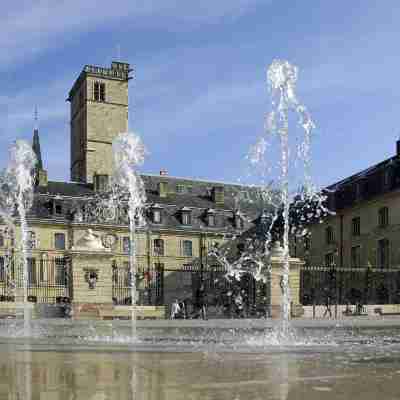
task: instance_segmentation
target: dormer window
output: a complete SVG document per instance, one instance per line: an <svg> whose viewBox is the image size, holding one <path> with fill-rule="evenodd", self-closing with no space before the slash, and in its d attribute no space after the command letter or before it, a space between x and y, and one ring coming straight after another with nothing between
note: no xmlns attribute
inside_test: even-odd
<svg viewBox="0 0 400 400"><path fill-rule="evenodd" d="M206 216L207 220L207 225L210 227L214 227L215 225L215 211L213 209L209 209L207 212Z"/></svg>
<svg viewBox="0 0 400 400"><path fill-rule="evenodd" d="M181 221L182 225L191 225L191 209L187 207L185 207L181 209Z"/></svg>
<svg viewBox="0 0 400 400"><path fill-rule="evenodd" d="M391 174L389 169L386 169L383 174L383 184L384 188L388 188L390 185L390 180Z"/></svg>
<svg viewBox="0 0 400 400"><path fill-rule="evenodd" d="M162 223L162 213L161 215L162 208L158 205L156 204L151 207L151 211L152 221L153 223L158 224Z"/></svg>

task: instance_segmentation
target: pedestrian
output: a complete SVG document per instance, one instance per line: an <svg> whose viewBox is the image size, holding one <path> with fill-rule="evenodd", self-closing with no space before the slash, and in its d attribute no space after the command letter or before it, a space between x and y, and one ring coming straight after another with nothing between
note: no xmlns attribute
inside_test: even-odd
<svg viewBox="0 0 400 400"><path fill-rule="evenodd" d="M243 316L244 307L243 304L243 298L240 292L238 292L234 299L235 307L236 314L238 318L244 317Z"/></svg>
<svg viewBox="0 0 400 400"><path fill-rule="evenodd" d="M325 311L323 317L324 319L329 313L329 317L332 318L331 305L331 298L329 293L327 293L325 299Z"/></svg>
<svg viewBox="0 0 400 400"><path fill-rule="evenodd" d="M180 307L178 299L175 299L171 306L171 319L176 319L180 311Z"/></svg>
<svg viewBox="0 0 400 400"><path fill-rule="evenodd" d="M207 319L206 310L206 296L204 282L202 281L198 290L197 291L197 304L199 315L199 317L205 320Z"/></svg>
<svg viewBox="0 0 400 400"><path fill-rule="evenodd" d="M185 303L186 301L184 300L180 302L179 301L180 312L180 316L184 319L186 319L186 307Z"/></svg>

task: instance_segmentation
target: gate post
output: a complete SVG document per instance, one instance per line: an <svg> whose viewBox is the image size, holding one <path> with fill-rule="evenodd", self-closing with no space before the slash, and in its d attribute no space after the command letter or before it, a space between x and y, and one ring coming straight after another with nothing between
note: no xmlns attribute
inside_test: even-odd
<svg viewBox="0 0 400 400"><path fill-rule="evenodd" d="M112 300L112 276L111 259L112 255L108 249L104 248L99 238L89 230L78 241L68 253L70 273L70 284L72 318L101 318L101 311L112 309L113 305Z"/></svg>
<svg viewBox="0 0 400 400"><path fill-rule="evenodd" d="M280 246L279 242L275 242L271 254L271 278L270 282L271 290L270 288L271 298L271 318L280 318L282 312L283 292L282 294L281 282L283 275L283 250ZM297 317L302 315L303 311L300 301L300 267L305 264L299 258L289 258L289 264L290 268L289 277L289 283L291 303L291 316Z"/></svg>

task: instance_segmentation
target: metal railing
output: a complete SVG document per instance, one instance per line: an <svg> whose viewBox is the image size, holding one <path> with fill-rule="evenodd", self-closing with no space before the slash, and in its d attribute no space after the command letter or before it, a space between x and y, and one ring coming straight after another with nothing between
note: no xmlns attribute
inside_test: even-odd
<svg viewBox="0 0 400 400"><path fill-rule="evenodd" d="M353 304L365 305L370 304L400 304L400 268L387 268L359 267L339 268L334 266L322 267L303 266L300 271L300 300L303 305L325 305L328 303L340 305Z"/></svg>
<svg viewBox="0 0 400 400"><path fill-rule="evenodd" d="M69 264L65 258L59 258L48 260L38 260L34 258L27 258L27 289L28 301L42 303L53 303L61 301L66 301L69 297ZM17 260L4 257L0 257L0 302L11 301L23 301L24 294L23 273L23 264L21 260Z"/></svg>
<svg viewBox="0 0 400 400"><path fill-rule="evenodd" d="M137 291L136 298L138 305L161 305L162 304L163 281L162 270L156 266L152 268L138 267L136 275L136 287ZM124 266L117 266L115 263L112 267L112 300L115 305L132 305L131 279L129 266L126 262Z"/></svg>

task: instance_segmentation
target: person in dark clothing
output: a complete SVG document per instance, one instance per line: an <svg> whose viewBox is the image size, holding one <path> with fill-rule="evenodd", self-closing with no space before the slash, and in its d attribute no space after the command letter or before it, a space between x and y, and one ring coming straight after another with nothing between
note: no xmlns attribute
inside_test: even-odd
<svg viewBox="0 0 400 400"><path fill-rule="evenodd" d="M197 291L196 296L198 312L199 317L203 319L207 319L206 314L206 296L204 282L201 282L201 283Z"/></svg>
<svg viewBox="0 0 400 400"><path fill-rule="evenodd" d="M329 313L329 317L332 318L331 303L331 297L329 293L326 293L325 300L325 311L323 317L324 319Z"/></svg>

